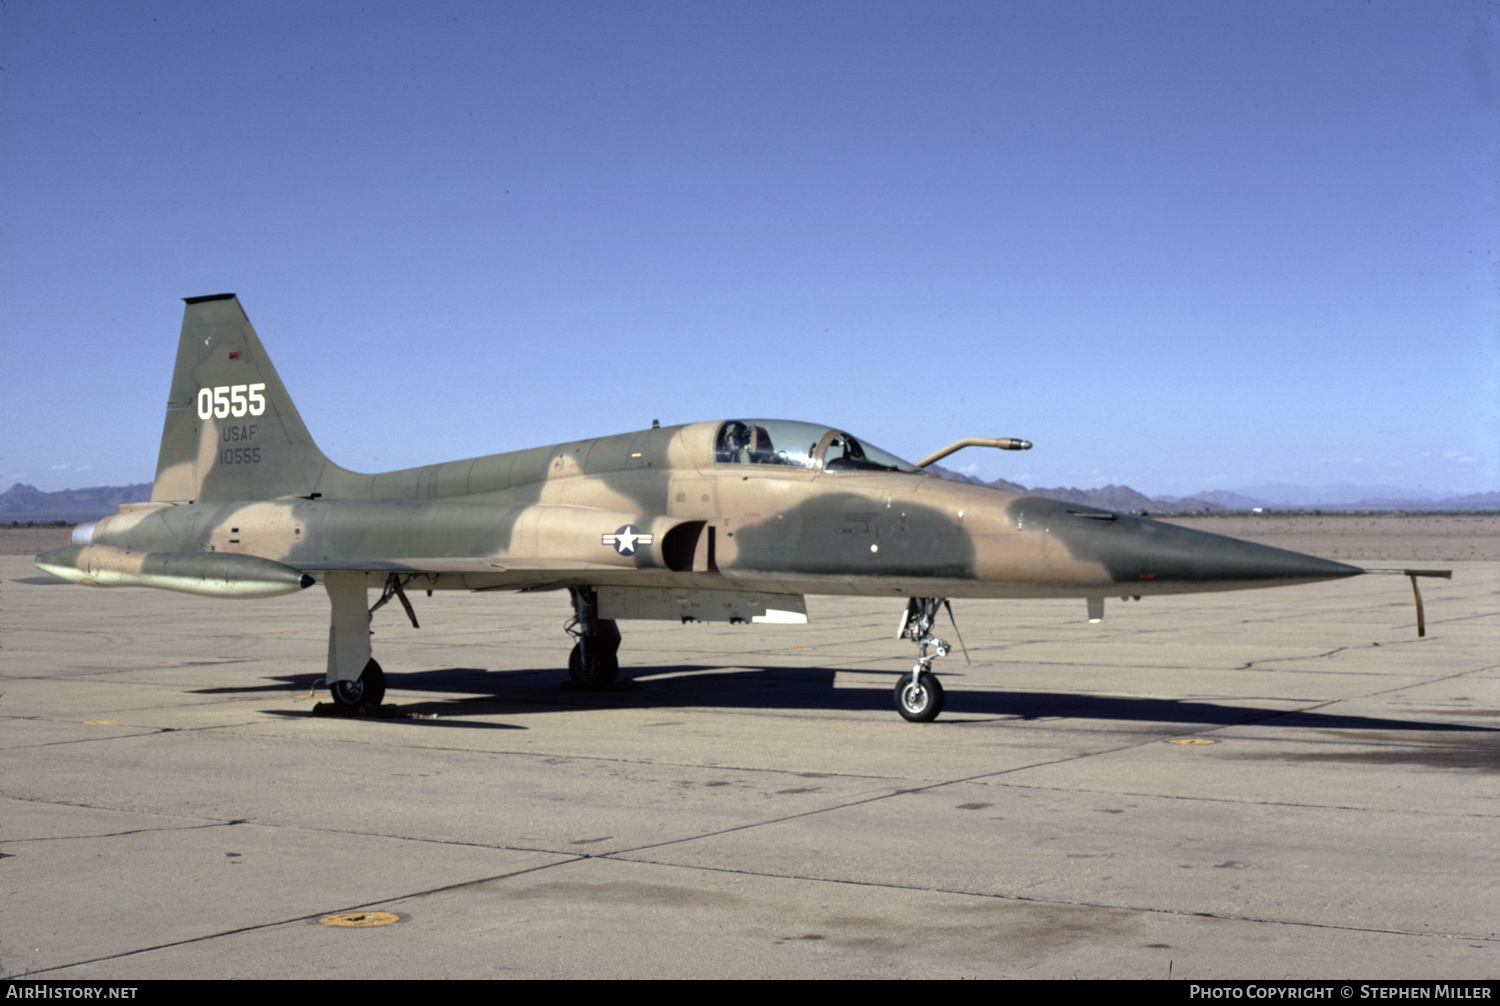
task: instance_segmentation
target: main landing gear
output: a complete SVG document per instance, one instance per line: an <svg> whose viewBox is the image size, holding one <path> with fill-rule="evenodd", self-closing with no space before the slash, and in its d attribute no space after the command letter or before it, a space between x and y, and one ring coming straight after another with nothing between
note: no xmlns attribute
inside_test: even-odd
<svg viewBox="0 0 1500 1006"><path fill-rule="evenodd" d="M937 718L944 706L944 691L936 675L930 671L932 661L951 652L950 644L945 640L935 637L932 631L939 610L946 607L952 620L952 608L944 598L910 598L898 630L898 637L912 640L918 646L918 657L913 670L899 678L894 690L894 704L901 716L910 722L929 722Z"/></svg>
<svg viewBox="0 0 1500 1006"><path fill-rule="evenodd" d="M599 618L596 592L590 587L569 588L574 607L574 616L565 626L565 630L577 640L570 654L568 667L570 679L575 686L590 690L605 689L615 681L618 671L617 652L622 638L615 620Z"/></svg>
<svg viewBox="0 0 1500 1006"><path fill-rule="evenodd" d="M380 600L372 607L367 608L367 574L363 572L328 572L323 579L331 603L331 614L326 681L336 710L345 713L378 710L385 696L386 682L382 667L371 655L370 624L373 613L394 597L401 603L413 625L417 627L417 618L402 588L414 578L410 574L403 578L394 573L388 574Z"/></svg>

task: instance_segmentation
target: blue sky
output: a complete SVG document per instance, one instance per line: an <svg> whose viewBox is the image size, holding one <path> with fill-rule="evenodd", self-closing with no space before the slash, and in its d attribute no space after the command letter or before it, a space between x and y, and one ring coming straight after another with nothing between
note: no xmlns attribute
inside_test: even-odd
<svg viewBox="0 0 1500 1006"><path fill-rule="evenodd" d="M910 458L967 435L1020 435L1037 444L1027 455L967 450L954 465L1032 485L1126 484L1155 495L1283 482L1380 484L1464 493L1500 489L1500 8L1488 3L170 3L8 2L0 10L0 488L19 480L47 489L150 480L184 296L237 291L319 444L341 465L380 470L727 415L797 418L837 425Z"/></svg>

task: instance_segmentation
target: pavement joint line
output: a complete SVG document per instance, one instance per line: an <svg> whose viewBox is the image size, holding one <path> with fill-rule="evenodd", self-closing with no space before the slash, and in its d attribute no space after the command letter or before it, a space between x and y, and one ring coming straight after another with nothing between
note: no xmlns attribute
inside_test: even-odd
<svg viewBox="0 0 1500 1006"><path fill-rule="evenodd" d="M453 883L417 892L411 892L363 905L355 905L310 913L278 920L239 927L82 960L57 965L41 970L24 972L18 975L0 975L7 980L16 980L81 966L104 962L256 931L315 920L328 915L371 910L373 905L384 905L505 879L588 859L571 853L574 857L565 862L538 865L483 878Z"/></svg>
<svg viewBox="0 0 1500 1006"><path fill-rule="evenodd" d="M1437 677L1425 677L1403 684L1353 695L1325 699L1306 705L1279 711L1267 711L1264 715L1252 716L1238 722L1207 727L1198 732L1208 733L1252 723L1263 722L1287 716L1305 713L1344 703L1355 702L1393 693L1458 679L1473 674L1474 670L1465 670ZM1475 730L1486 730L1476 726Z"/></svg>
<svg viewBox="0 0 1500 1006"><path fill-rule="evenodd" d="M702 763L639 759L589 754L506 750L481 750L473 748L426 745L414 745L408 750L426 752L442 752L477 755L487 757L518 757L532 759L562 759L581 762L595 762L620 765L656 767L713 772L741 772L788 776L799 778L818 778L864 780L890 780L889 776L833 772L810 774L800 770L728 764L706 765ZM325 743L360 745L387 748L391 745L357 738L330 738Z"/></svg>
<svg viewBox="0 0 1500 1006"><path fill-rule="evenodd" d="M249 722L185 727L131 727L126 724L110 724L124 727L128 732L116 733L92 737L79 737L62 740L3 746L0 751L16 751L70 745L107 743L176 733L191 734L205 731L227 729L255 725ZM62 723L79 722L67 719L35 718L47 723Z"/></svg>
<svg viewBox="0 0 1500 1006"><path fill-rule="evenodd" d="M144 828L119 834L194 830L233 825L246 825L271 831L283 831L322 835L346 835L428 845L449 846L503 852L513 852L570 857L579 860L606 858L617 853L586 854L538 846L507 845L433 838L376 831L267 822L250 819L234 819L216 822L190 818L201 823L176 827ZM798 818L881 799L904 792L915 792L919 790L899 790L892 793L879 794L865 799L745 824L739 826L618 850L622 853L661 847ZM7 797L18 801L104 812L160 817L171 816L147 811L133 811L97 805L22 797ZM55 838L37 838L23 840L28 842L65 839L85 836L55 836Z"/></svg>
<svg viewBox="0 0 1500 1006"><path fill-rule="evenodd" d="M173 816L156 811L123 810L119 808L57 799L46 799L0 793L0 798L52 807L67 807L108 813L131 814L160 818L170 818ZM226 825L232 823L240 824L251 823L248 819L231 819L220 821L204 818L184 818L183 820L202 822L202 826ZM192 825L177 829L164 828L159 830L186 830L190 827L197 827L201 825Z"/></svg>
<svg viewBox="0 0 1500 1006"><path fill-rule="evenodd" d="M1231 723L1226 723L1170 734L1165 737L1155 736L1115 747L1088 752L1081 752L1075 755L1023 766L1019 766L956 780L941 782L908 791L915 792L951 784L1013 774L1017 772L1099 756L1137 749L1177 737L1210 734L1255 723L1261 723L1290 715L1308 712L1349 700L1340 698L1324 700L1310 705L1279 711L1270 711L1263 715L1253 716Z"/></svg>
<svg viewBox="0 0 1500 1006"><path fill-rule="evenodd" d="M1298 742L1310 746L1325 746L1334 748L1361 747L1382 748L1395 750L1411 748L1424 749L1454 747L1448 740L1430 742L1407 738L1396 740L1388 740L1380 738L1355 737L1343 738L1310 737ZM1467 733L1491 734L1500 733L1500 728L1484 726L1458 727L1435 724L1431 730L1415 730L1410 732L1417 734L1440 733L1444 734ZM1284 736L1251 734L1237 739L1251 742L1264 743L1285 740ZM1234 728L1238 725L1204 727L1203 733ZM1170 735L1159 735L1163 741L1186 735L1181 733L1174 733Z"/></svg>
<svg viewBox="0 0 1500 1006"><path fill-rule="evenodd" d="M1463 622L1477 619L1493 618L1500 614L1500 608L1466 615L1450 616L1442 618L1428 619L1427 624L1432 625ZM1418 640L1404 639L1403 642L1414 642ZM1413 627L1415 623L1409 623L1408 627Z"/></svg>
<svg viewBox="0 0 1500 1006"><path fill-rule="evenodd" d="M1455 680L1469 676L1482 669L1468 669L1436 677L1423 677L1416 681L1410 683L1372 691L1357 695L1328 700L1326 704L1354 701L1378 697L1396 692L1422 687Z"/></svg>
<svg viewBox="0 0 1500 1006"><path fill-rule="evenodd" d="M1303 659L1321 660L1349 649L1357 649L1362 647L1341 646L1325 652L1302 657L1281 657L1265 658L1261 660L1252 660L1232 669L1237 670L1244 670L1253 669L1256 664L1277 661Z"/></svg>
<svg viewBox="0 0 1500 1006"><path fill-rule="evenodd" d="M1422 931L1342 925L1305 920L1283 919L1236 914L1047 898L1013 894L979 892L881 882L820 877L657 861L646 859L624 859L622 854L614 853L597 857L668 868L827 884L909 891L1025 903L1133 912L1142 914L1215 919L1219 920L1401 936L1475 940L1500 944L1500 935L1487 935Z"/></svg>
<svg viewBox="0 0 1500 1006"><path fill-rule="evenodd" d="M198 824L186 824L178 826L145 827L115 832L88 834L78 834L43 836L8 840L9 847L39 843L121 837L143 834L173 833L235 826L252 823L247 820L238 819L219 822L210 821ZM44 802L23 798L10 798L37 803ZM53 806L58 804L47 804Z"/></svg>
<svg viewBox="0 0 1500 1006"><path fill-rule="evenodd" d="M650 849L662 848L791 821L886 800L905 795L915 794L967 782L971 782L1024 770L1073 761L1109 752L1099 751L1078 754L996 772L987 772L972 776L938 781L922 785L905 787L859 799L715 830L692 836L641 845L602 855L597 858L611 858ZM1109 751L1127 750L1139 745L1126 745Z"/></svg>
<svg viewBox="0 0 1500 1006"><path fill-rule="evenodd" d="M1164 800L1303 809L1342 811L1356 813L1400 814L1420 817L1489 819L1500 817L1500 813L1489 814L1465 812L1449 812L1445 813L1397 808L1376 808L1336 804L1318 804L1278 800L1252 799L1237 799L1224 797L1183 794L1141 792L1122 790L1105 790L1089 788L1073 788L1001 781L1001 787L1068 794L1084 794L1124 798Z"/></svg>

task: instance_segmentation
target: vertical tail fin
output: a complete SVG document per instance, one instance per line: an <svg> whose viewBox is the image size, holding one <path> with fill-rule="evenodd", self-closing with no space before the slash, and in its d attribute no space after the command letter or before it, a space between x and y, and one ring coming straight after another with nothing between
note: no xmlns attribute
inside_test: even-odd
<svg viewBox="0 0 1500 1006"><path fill-rule="evenodd" d="M169 397L152 498L156 501L266 499L311 493L331 463L314 443L234 293L188 298Z"/></svg>

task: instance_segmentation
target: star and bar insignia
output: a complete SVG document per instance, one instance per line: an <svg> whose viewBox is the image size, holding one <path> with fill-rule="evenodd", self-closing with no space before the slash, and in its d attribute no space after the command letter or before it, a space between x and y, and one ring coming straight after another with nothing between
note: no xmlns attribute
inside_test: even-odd
<svg viewBox="0 0 1500 1006"><path fill-rule="evenodd" d="M601 544L613 546L619 554L627 556L635 554L637 546L645 545L649 546L653 541L653 535L649 533L642 533L638 527L632 524L627 524L614 532L602 534L601 539Z"/></svg>

